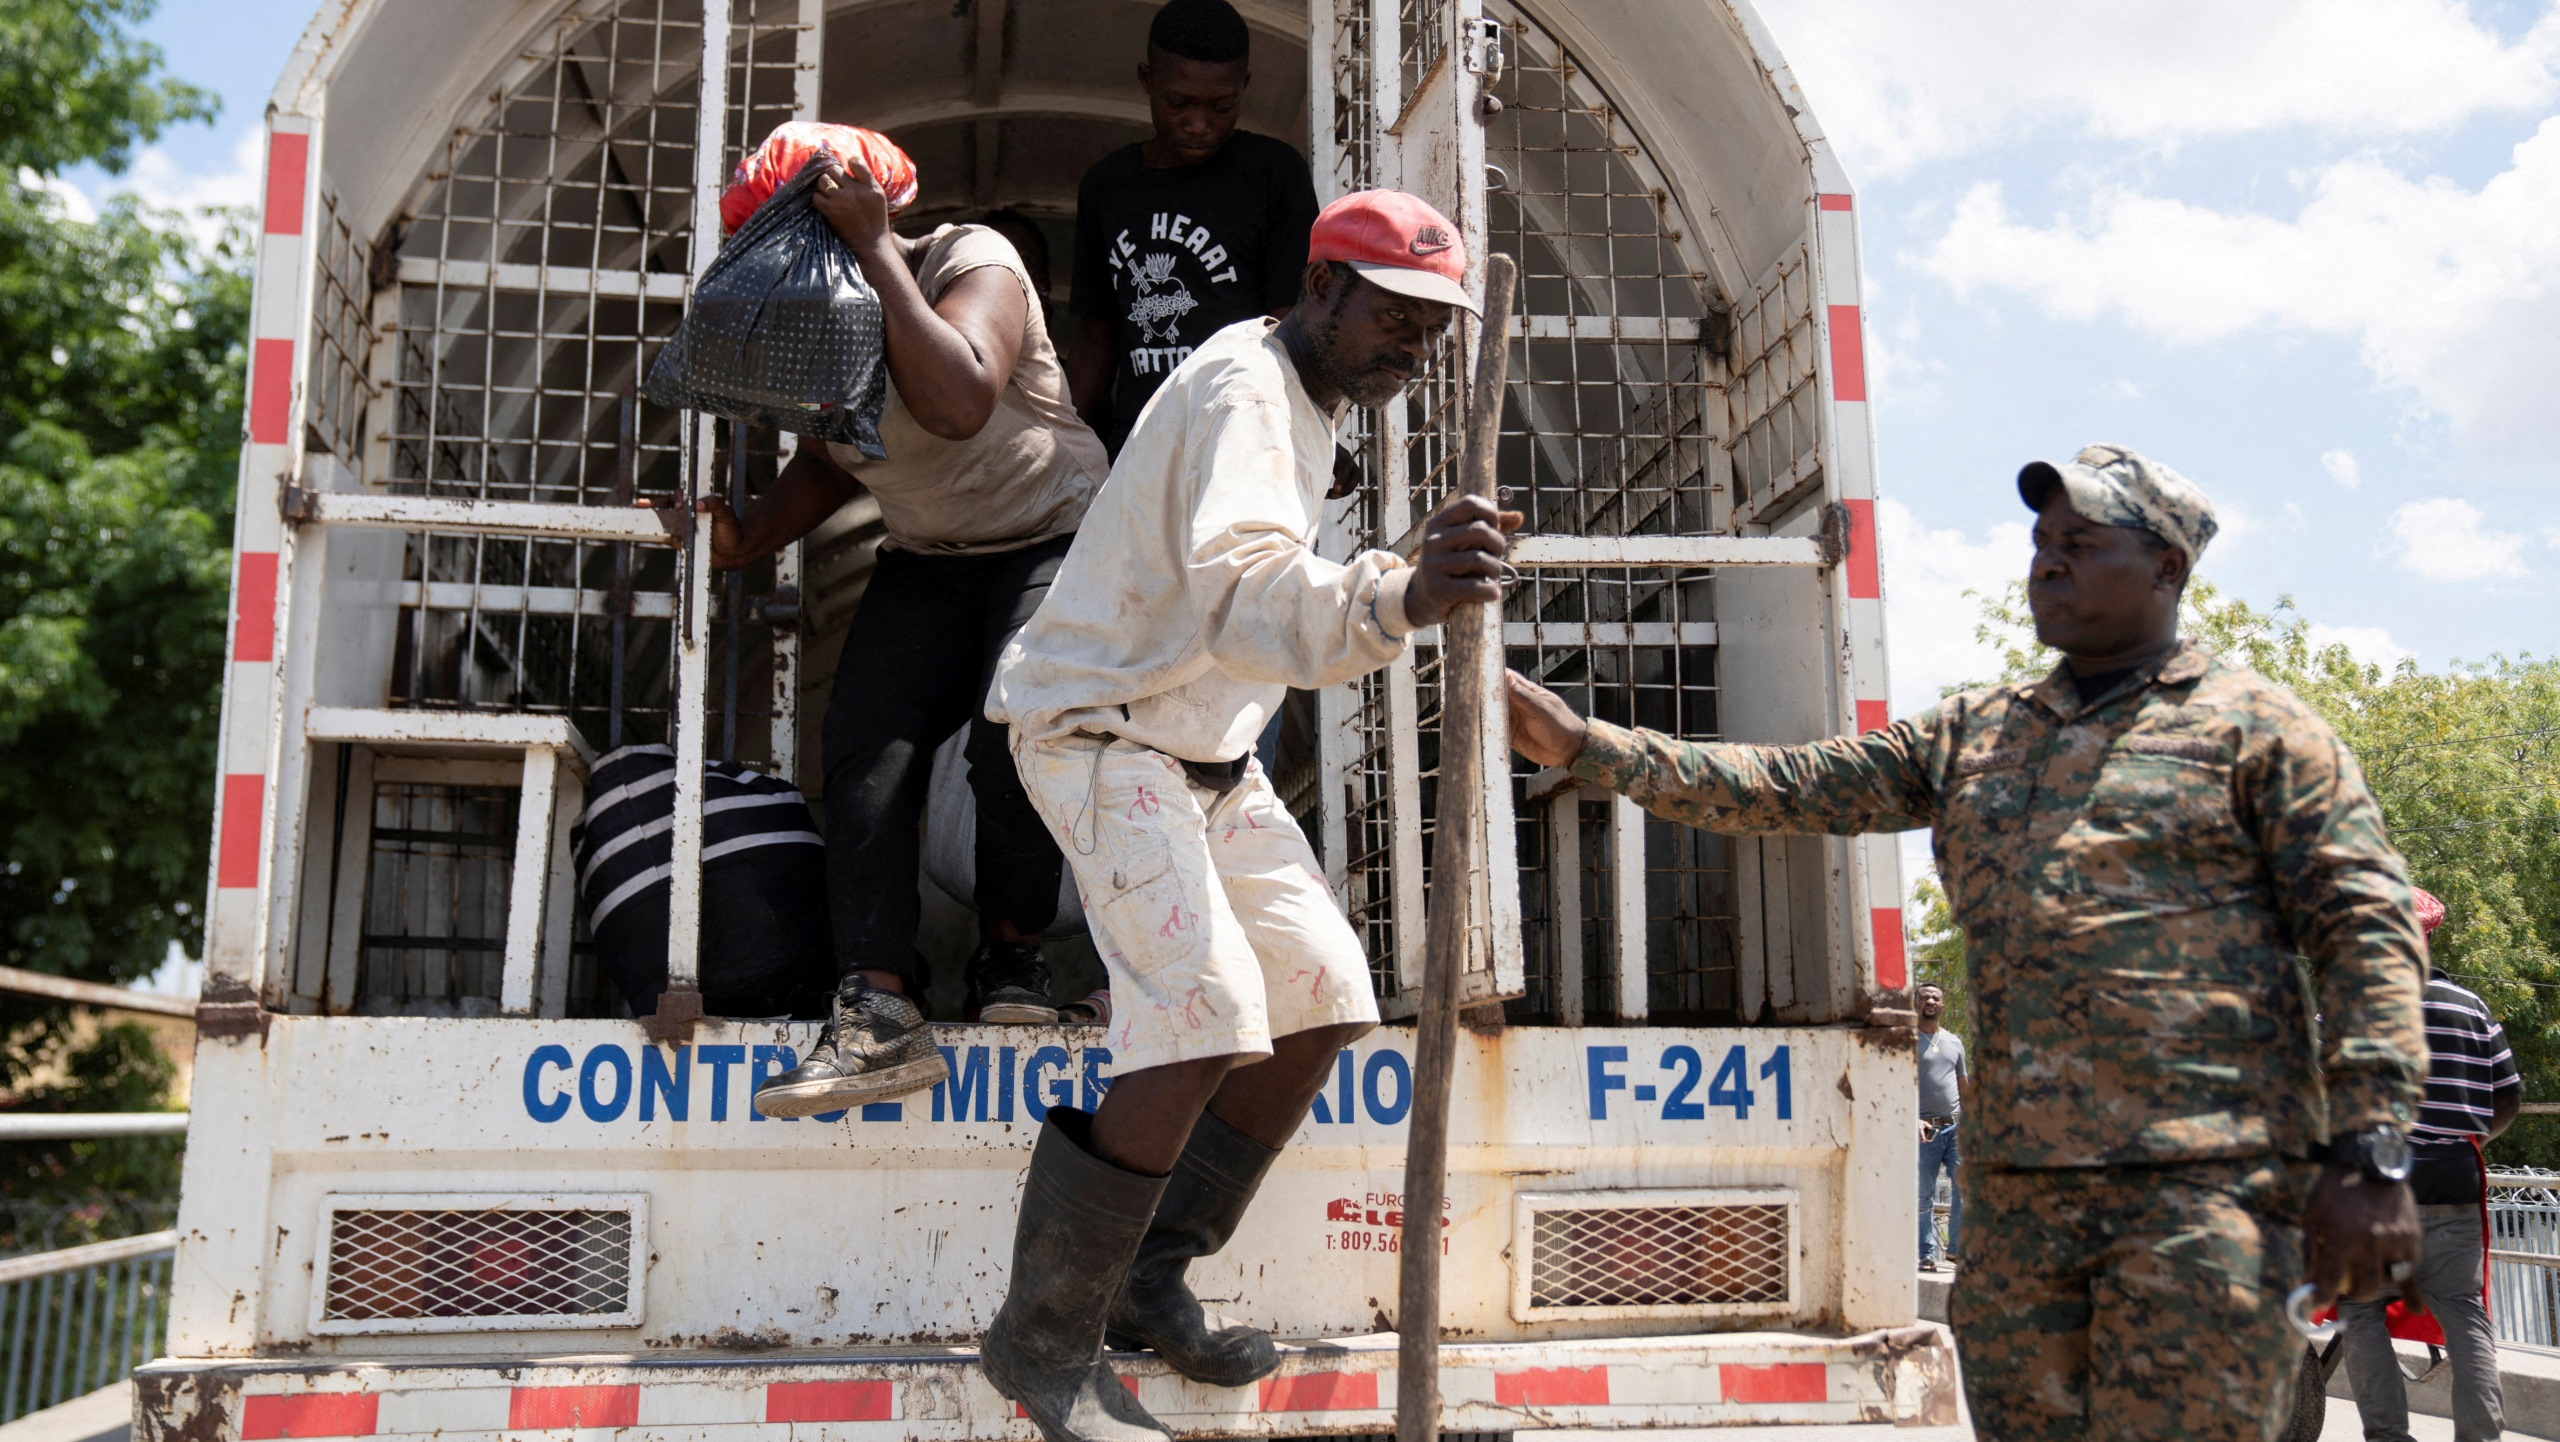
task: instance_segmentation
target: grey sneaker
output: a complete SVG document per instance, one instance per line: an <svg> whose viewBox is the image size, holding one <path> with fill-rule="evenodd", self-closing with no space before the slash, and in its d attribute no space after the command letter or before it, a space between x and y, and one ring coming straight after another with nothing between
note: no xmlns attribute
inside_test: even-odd
<svg viewBox="0 0 2560 1442"><path fill-rule="evenodd" d="M1058 1011L1051 1005L1048 994L1051 980L1044 958L1037 946L990 938L983 940L967 966L968 992L963 1011L965 1019L994 1024L1051 1024L1058 1020Z"/></svg>
<svg viewBox="0 0 2560 1442"><path fill-rule="evenodd" d="M770 1117L802 1117L922 1091L948 1079L948 1068L919 1009L909 998L866 985L857 974L845 978L838 986L827 1019L807 1061L767 1082L755 1093L755 1108Z"/></svg>

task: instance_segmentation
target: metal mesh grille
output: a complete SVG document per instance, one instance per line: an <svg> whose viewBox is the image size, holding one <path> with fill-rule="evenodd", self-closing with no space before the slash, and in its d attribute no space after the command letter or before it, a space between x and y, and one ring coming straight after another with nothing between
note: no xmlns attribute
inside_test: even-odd
<svg viewBox="0 0 2560 1442"><path fill-rule="evenodd" d="M1353 716L1350 764L1344 772L1346 910L1370 961L1374 992L1381 997L1394 995L1398 987L1393 855L1395 842L1392 766L1389 748L1387 692L1391 677L1378 670L1349 683L1358 700Z"/></svg>
<svg viewBox="0 0 2560 1442"><path fill-rule="evenodd" d="M1530 1305L1535 1308L1666 1307L1788 1303L1791 1244L1788 1207L1781 1205L1609 1207L1545 1210L1534 1213Z"/></svg>
<svg viewBox="0 0 2560 1442"><path fill-rule="evenodd" d="M631 1311L632 1213L619 1210L478 1209L474 1210L339 1210L333 1214L323 1317L332 1321L606 1315Z"/></svg>
<svg viewBox="0 0 2560 1442"><path fill-rule="evenodd" d="M1728 838L1648 816L1645 824L1647 927L1644 955L1647 975L1648 1020L1654 1024L1709 1023L1735 1018L1740 1009L1739 925Z"/></svg>
<svg viewBox="0 0 2560 1442"><path fill-rule="evenodd" d="M690 0L629 0L606 11L566 14L521 74L484 113L456 128L443 166L398 241L396 405L390 409L390 482L396 492L609 504L617 479L618 398L681 319L691 228L701 12ZM643 407L636 426L638 494L671 496L680 488L678 415Z"/></svg>
<svg viewBox="0 0 2560 1442"><path fill-rule="evenodd" d="M740 160L778 126L802 115L804 102L814 110L815 66L804 66L803 0L730 0L730 57L722 161L723 176L730 174Z"/></svg>
<svg viewBox="0 0 2560 1442"><path fill-rule="evenodd" d="M1399 0L1401 70L1403 80L1402 97L1408 101L1448 47L1450 0Z"/></svg>
<svg viewBox="0 0 2560 1442"><path fill-rule="evenodd" d="M1506 178L1487 198L1491 247L1520 261L1521 282L1502 461L1505 482L1529 508L1531 529L1548 534L1696 534L1719 528L1710 430L1721 407L1715 360L1702 345L1717 289L1685 252L1685 222L1634 134L1575 57L1528 18L1496 6L1506 22L1510 61L1496 90L1505 107L1486 132L1487 158Z"/></svg>
<svg viewBox="0 0 2560 1442"><path fill-rule="evenodd" d="M310 448L334 455L351 469L360 468L363 425L369 394L366 378L371 338L367 318L370 301L369 250L352 232L340 213L335 192L322 193L316 259L314 321L308 388L306 439Z"/></svg>
<svg viewBox="0 0 2560 1442"><path fill-rule="evenodd" d="M1820 400L1816 382L1818 341L1814 313L1814 279L1809 251L1800 245L1790 250L1758 284L1734 317L1734 373L1730 391L1733 480L1741 513L1753 522L1772 519L1819 485Z"/></svg>
<svg viewBox="0 0 2560 1442"><path fill-rule="evenodd" d="M1586 535L1707 534L1731 527L1721 436L1727 419L1721 360L1725 300L1689 246L1685 219L1639 140L1578 58L1529 16L1497 0L1486 11L1505 25L1508 63L1496 90L1505 107L1486 132L1487 158L1502 179L1487 199L1491 249L1515 255L1523 270L1499 463L1501 482L1535 533ZM1725 1021L1734 1015L1735 911L1727 851L1656 829L1644 856L1609 857L1604 807L1579 829L1584 858L1552 858L1547 847L1522 852L1524 955L1531 993L1511 1011L1519 1021L1554 1021L1566 1008L1558 988L1567 924L1581 928L1580 969L1588 1019L1615 1012L1613 876L1619 863L1645 869L1648 934L1625 938L1655 1020ZM1541 569L1505 600L1508 664L1555 689L1586 714L1701 741L1718 736L1714 578L1704 571ZM1542 872L1559 862L1584 865L1580 918L1553 917L1554 878Z"/></svg>
<svg viewBox="0 0 2560 1442"><path fill-rule="evenodd" d="M1332 47L1333 121L1335 129L1334 191L1344 193L1376 185L1377 118L1375 99L1375 64L1370 4L1365 0L1335 0L1335 30Z"/></svg>
<svg viewBox="0 0 2560 1442"><path fill-rule="evenodd" d="M375 788L370 867L366 883L356 1005L362 1014L423 1014L431 1009L466 1015L495 1015L501 990L505 930L520 792L510 787L384 783Z"/></svg>
<svg viewBox="0 0 2560 1442"><path fill-rule="evenodd" d="M1559 1024L1577 1017L1586 1024L1611 1017L1615 993L1606 962L1614 949L1610 804L1577 799L1577 787L1537 806L1525 802L1526 778L1515 774L1515 847L1522 888L1521 920L1524 995L1506 1003L1506 1017L1518 1024ZM1559 853L1550 807L1576 807L1570 854ZM1566 887L1568 868L1574 885Z"/></svg>

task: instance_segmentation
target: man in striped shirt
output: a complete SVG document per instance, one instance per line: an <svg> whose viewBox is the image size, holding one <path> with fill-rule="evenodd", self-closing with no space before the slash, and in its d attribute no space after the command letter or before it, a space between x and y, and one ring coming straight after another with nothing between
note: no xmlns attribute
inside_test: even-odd
<svg viewBox="0 0 2560 1442"><path fill-rule="evenodd" d="M2409 1140L2415 1160L2409 1180L2425 1231L2418 1269L2408 1288L2440 1322L2453 1371L2452 1392L2458 1442L2485 1442L2501 1435L2503 1401L2492 1330L2483 1299L2485 1230L2479 1145L2502 1133L2517 1117L2523 1086L2502 1028L2480 998L2431 965L2422 1003L2430 1063L2424 1102ZM2387 1332L2384 1299L2367 1304L2341 1303L2346 1362L2367 1439L2409 1439L2405 1382ZM2421 928L2431 935L2446 916L2442 903L2423 889L2413 892Z"/></svg>

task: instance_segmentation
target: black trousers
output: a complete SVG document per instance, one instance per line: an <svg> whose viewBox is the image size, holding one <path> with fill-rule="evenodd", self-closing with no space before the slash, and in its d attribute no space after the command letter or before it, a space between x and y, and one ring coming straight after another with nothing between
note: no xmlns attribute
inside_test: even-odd
<svg viewBox="0 0 2560 1442"><path fill-rule="evenodd" d="M927 979L918 949L920 832L934 750L965 722L971 727L966 749L977 812L975 860L979 911L1034 936L1054 920L1064 858L1027 798L1010 753L1006 727L984 720L983 700L1004 644L1029 620L1056 574L1073 538L1062 537L1020 551L952 557L882 549L841 653L824 724L826 855L833 938L839 975L869 968L897 973L915 995Z"/></svg>

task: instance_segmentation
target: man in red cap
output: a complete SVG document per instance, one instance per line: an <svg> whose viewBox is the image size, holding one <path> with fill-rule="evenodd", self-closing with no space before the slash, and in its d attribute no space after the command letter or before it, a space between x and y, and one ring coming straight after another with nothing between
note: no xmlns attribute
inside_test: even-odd
<svg viewBox="0 0 2560 1442"><path fill-rule="evenodd" d="M2479 995L2457 984L2430 958L2423 1000L2429 1061L2425 1098L2408 1139L2414 1159L2409 1181L2424 1232L2416 1272L2399 1290L2421 1300L2440 1331L2451 1366L2455 1435L2462 1442L2490 1442L2502 1433L2503 1399L2495 1336L2482 1293L2487 1236L2481 1146L2503 1133L2520 1113L2523 1087L2502 1027ZM2340 1304L2345 1363L2367 1439L2410 1438L2406 1386L2394 1349L2385 1297ZM2441 900L2413 887L2417 920L2430 941L2447 914Z"/></svg>
<svg viewBox="0 0 2560 1442"><path fill-rule="evenodd" d="M1314 223L1301 298L1283 318L1244 320L1213 335L1148 400L1043 604L1000 662L986 714L1010 723L1012 752L1034 806L1064 842L1115 997L1112 1086L1094 1113L1048 1107L1021 1205L1007 1297L982 1350L987 1377L1055 1442L1157 1442L1168 1435L1113 1376L1102 1347L1152 1348L1187 1378L1240 1387L1278 1365L1267 1333L1207 1316L1183 1279L1187 1261L1221 1250L1344 1046L1378 1021L1363 945L1331 896L1316 856L1252 756L1252 743L1289 689L1339 685L1385 665L1458 605L1495 602L1511 516L1469 497L1433 515L1414 565L1385 550L1331 562L1314 549L1347 407L1390 403L1424 370L1455 309L1473 310L1455 225L1412 195L1376 189L1337 200Z"/></svg>

